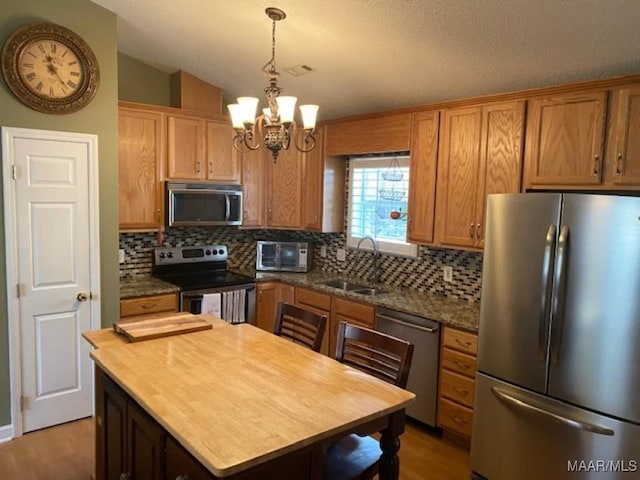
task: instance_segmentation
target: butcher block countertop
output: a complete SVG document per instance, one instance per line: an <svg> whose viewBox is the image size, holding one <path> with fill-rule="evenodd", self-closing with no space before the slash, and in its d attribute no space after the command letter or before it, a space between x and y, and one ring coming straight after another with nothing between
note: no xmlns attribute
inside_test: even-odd
<svg viewBox="0 0 640 480"><path fill-rule="evenodd" d="M97 349L90 353L97 366L116 382L167 431L216 476L225 477L312 445L319 445L337 435L386 416L403 408L415 398L414 394L360 372L331 359L247 324L232 325L209 315L213 329L134 343L119 342L105 332L90 332L84 335Z"/></svg>

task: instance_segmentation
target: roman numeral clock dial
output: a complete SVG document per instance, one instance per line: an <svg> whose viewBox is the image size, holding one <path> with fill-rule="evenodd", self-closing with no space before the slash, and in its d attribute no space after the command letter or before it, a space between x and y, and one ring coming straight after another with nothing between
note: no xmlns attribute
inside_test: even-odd
<svg viewBox="0 0 640 480"><path fill-rule="evenodd" d="M97 59L87 43L72 31L62 26L50 23L36 23L23 26L14 32L7 40L2 51L2 70L7 84L18 99L33 109L47 113L71 113L87 105L92 99L98 87L99 73Z"/></svg>

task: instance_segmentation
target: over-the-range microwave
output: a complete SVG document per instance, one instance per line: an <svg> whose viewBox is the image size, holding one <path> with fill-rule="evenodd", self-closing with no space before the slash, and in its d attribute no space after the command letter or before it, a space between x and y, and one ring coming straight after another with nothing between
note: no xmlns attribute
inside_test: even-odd
<svg viewBox="0 0 640 480"><path fill-rule="evenodd" d="M312 267L313 251L313 245L308 242L265 241L257 241L257 249L256 270L263 271L275 271L306 272Z"/></svg>
<svg viewBox="0 0 640 480"><path fill-rule="evenodd" d="M168 181L166 185L166 225L170 227L181 226L208 226L231 225L242 225L242 189L240 185L228 185L197 183L183 183Z"/></svg>

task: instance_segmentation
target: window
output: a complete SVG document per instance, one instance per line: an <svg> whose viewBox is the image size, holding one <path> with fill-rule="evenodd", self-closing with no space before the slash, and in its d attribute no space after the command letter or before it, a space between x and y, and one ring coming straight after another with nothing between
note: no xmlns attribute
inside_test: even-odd
<svg viewBox="0 0 640 480"><path fill-rule="evenodd" d="M417 246L406 242L407 211L409 176L409 156L398 156L396 157L383 157L351 158L349 164L349 195L347 241L347 246L356 247L360 239L369 236L376 239L380 251L397 255L417 257ZM369 242L363 243L362 248L372 248Z"/></svg>

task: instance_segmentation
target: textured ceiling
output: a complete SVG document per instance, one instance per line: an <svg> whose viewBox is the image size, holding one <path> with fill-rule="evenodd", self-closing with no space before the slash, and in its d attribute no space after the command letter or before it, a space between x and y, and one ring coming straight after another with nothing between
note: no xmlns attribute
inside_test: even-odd
<svg viewBox="0 0 640 480"><path fill-rule="evenodd" d="M92 0L118 15L118 45L121 52L167 71L184 70L222 88L227 101L244 94L264 98L262 91L267 82L260 70L271 56L271 21L264 13L265 7L274 6L284 10L288 17L276 25L276 61L284 94L297 96L300 103L319 103L319 119L327 119L394 108L594 79L640 72L640 2L636 0L182 0ZM318 71L300 77L290 76L284 69L302 64L309 65Z"/></svg>

